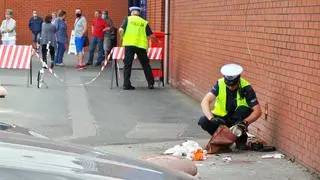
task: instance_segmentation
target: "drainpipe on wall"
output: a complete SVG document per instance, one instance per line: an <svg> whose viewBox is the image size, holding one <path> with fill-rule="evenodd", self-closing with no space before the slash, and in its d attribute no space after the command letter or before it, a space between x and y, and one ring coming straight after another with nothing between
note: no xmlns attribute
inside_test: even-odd
<svg viewBox="0 0 320 180"><path fill-rule="evenodd" d="M168 61L169 57L169 18L170 14L169 9L170 2L169 0L165 0L165 38L164 61L164 81L165 83L169 83L168 79L169 65Z"/></svg>

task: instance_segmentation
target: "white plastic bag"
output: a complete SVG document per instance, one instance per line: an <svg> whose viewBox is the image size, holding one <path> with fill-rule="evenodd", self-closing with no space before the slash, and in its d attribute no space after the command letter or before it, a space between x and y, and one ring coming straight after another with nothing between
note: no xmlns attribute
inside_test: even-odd
<svg viewBox="0 0 320 180"><path fill-rule="evenodd" d="M192 160L194 156L194 152L198 149L202 149L197 142L191 140L187 140L189 141L183 142L183 143L179 145L175 145L174 147L168 149L163 153L166 155L180 156L184 156L188 159Z"/></svg>

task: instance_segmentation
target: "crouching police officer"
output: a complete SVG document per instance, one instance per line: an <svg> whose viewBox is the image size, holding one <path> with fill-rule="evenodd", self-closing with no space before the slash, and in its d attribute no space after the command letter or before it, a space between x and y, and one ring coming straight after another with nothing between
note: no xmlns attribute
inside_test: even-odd
<svg viewBox="0 0 320 180"><path fill-rule="evenodd" d="M257 120L261 115L261 109L256 96L255 92L248 81L241 77L241 73L243 72L243 68L239 65L235 64L227 64L222 67L221 71L223 78L219 79L208 94L206 94L201 103L202 110L205 116L200 117L198 124L200 126L211 135L213 135L220 125L225 125L228 127L232 127L233 125L240 124L246 127ZM215 99L214 107L211 111L210 106ZM246 136L245 139L246 142Z"/></svg>

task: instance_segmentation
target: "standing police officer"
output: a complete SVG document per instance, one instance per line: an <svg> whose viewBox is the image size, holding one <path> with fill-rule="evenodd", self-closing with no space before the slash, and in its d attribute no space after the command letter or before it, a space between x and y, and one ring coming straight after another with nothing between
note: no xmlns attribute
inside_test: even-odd
<svg viewBox="0 0 320 180"><path fill-rule="evenodd" d="M119 30L120 35L122 38L122 44L125 48L124 69L124 79L123 90L133 90L136 88L131 85L130 79L133 59L135 54L137 54L139 60L143 68L145 76L147 80L149 89L154 89L154 79L147 54L148 44L148 36L156 41L158 40L152 35L152 31L147 21L140 17L140 13L141 9L140 7L130 7L131 16L127 17L123 22Z"/></svg>
<svg viewBox="0 0 320 180"><path fill-rule="evenodd" d="M212 136L220 125L226 125L227 127L231 127L237 124L241 124L247 127L250 124L257 120L261 115L261 109L259 104L255 93L251 85L248 81L241 77L241 73L243 72L243 68L239 65L235 64L227 64L222 67L221 71L223 78L219 79L208 94L203 98L201 105L204 116L201 117L198 123L199 127L200 126ZM210 106L215 99L214 109L211 112Z"/></svg>

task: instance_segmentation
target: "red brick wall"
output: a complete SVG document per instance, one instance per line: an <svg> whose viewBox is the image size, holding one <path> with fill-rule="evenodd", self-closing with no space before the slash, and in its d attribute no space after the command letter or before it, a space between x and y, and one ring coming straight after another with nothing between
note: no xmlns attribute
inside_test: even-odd
<svg viewBox="0 0 320 180"><path fill-rule="evenodd" d="M4 12L5 6L5 1L0 1L0 12L2 16L3 17L4 17L3 14L5 11Z"/></svg>
<svg viewBox="0 0 320 180"><path fill-rule="evenodd" d="M263 117L251 127L251 131L257 134L270 144L275 145L280 150L304 165L320 172L320 29L320 0L204 0L200 1L186 0L171 0L170 55L170 80L172 84L188 94L199 100L207 93L212 85L220 76L220 67L227 63L240 63L245 69L244 77L251 81L264 111L268 106L268 115Z"/></svg>
<svg viewBox="0 0 320 180"><path fill-rule="evenodd" d="M31 44L31 33L28 28L28 22L32 14L32 10L37 10L40 16L44 18L47 14L57 10L62 9L66 11L67 15L66 20L68 24L68 35L70 35L70 32L73 28L74 18L75 20L74 12L76 8L81 8L83 11L89 22L89 26L92 26L92 21L94 17L94 11L97 9L103 10L106 9L109 11L109 14L112 19L117 27L119 27L121 22L126 15L127 17L128 7L128 0L116 0L118 1L110 0L92 0L88 1L76 0L69 1L63 0L53 0L49 1L39 0L30 0L26 1L20 0L0 0L0 13L3 18L4 9L8 8L12 8L14 11L14 18L17 22L17 44Z"/></svg>
<svg viewBox="0 0 320 180"><path fill-rule="evenodd" d="M153 31L164 31L164 17L165 13L164 8L164 0L148 0L147 5L148 10L147 13L147 18L151 27Z"/></svg>

